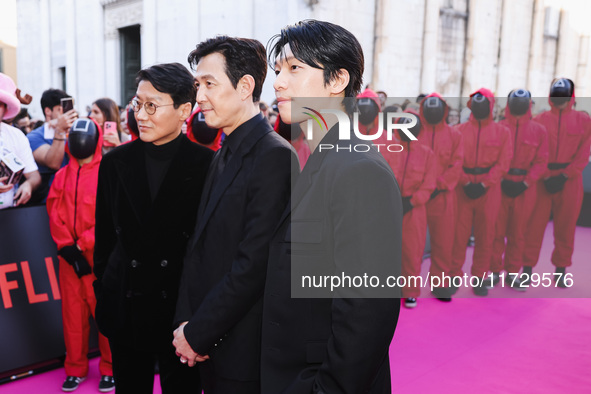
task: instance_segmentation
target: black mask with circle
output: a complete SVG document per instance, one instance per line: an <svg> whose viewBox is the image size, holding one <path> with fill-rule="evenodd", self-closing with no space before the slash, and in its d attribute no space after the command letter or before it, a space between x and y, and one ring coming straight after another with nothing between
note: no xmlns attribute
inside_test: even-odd
<svg viewBox="0 0 591 394"><path fill-rule="evenodd" d="M434 125L439 124L443 119L445 115L446 107L445 102L438 97L428 97L424 99L422 105L423 115L429 124Z"/></svg>
<svg viewBox="0 0 591 394"><path fill-rule="evenodd" d="M513 116L521 116L527 113L530 107L531 98L531 94L528 90L524 89L515 89L510 92L508 96L508 105L510 112Z"/></svg>
<svg viewBox="0 0 591 394"><path fill-rule="evenodd" d="M68 148L73 157L80 160L86 159L95 153L98 141L99 133L96 124L91 119L81 118L75 121L70 129L68 137Z"/></svg>
<svg viewBox="0 0 591 394"><path fill-rule="evenodd" d="M480 93L477 93L471 97L471 110L474 117L479 120L483 120L489 117L490 113L490 102L487 97L486 97Z"/></svg>

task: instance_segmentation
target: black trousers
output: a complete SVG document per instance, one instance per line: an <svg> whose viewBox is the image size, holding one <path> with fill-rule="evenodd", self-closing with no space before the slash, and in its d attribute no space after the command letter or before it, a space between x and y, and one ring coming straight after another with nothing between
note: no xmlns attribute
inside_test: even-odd
<svg viewBox="0 0 591 394"><path fill-rule="evenodd" d="M201 393L201 386L199 372L196 367L191 368L184 364L180 363L179 357L176 356L174 347L172 343L173 338L172 334L162 339L156 339L150 343L146 343L146 348L138 349L130 346L124 342L110 341L113 363L113 372L116 388L116 394L134 394L153 393L155 360L159 362L160 380L163 394L192 393Z"/></svg>
<svg viewBox="0 0 591 394"><path fill-rule="evenodd" d="M202 363L198 363L197 367L199 368L203 389L205 394L260 394L261 392L260 380L252 381L241 381L226 379L216 374L215 369L211 360L209 360Z"/></svg>

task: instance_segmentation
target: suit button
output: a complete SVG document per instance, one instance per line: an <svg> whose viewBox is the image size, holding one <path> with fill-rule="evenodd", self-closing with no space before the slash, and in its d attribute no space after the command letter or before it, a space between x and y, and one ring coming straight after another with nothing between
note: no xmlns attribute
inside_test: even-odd
<svg viewBox="0 0 591 394"><path fill-rule="evenodd" d="M183 237L187 239L189 238L189 234L187 232L183 232L182 235Z"/></svg>
<svg viewBox="0 0 591 394"><path fill-rule="evenodd" d="M137 260L136 261L135 259L131 261L131 266L132 268L136 268L139 264Z"/></svg>
<svg viewBox="0 0 591 394"><path fill-rule="evenodd" d="M122 230L121 227L117 226L115 229L116 234L119 234L117 235L121 234Z"/></svg>
<svg viewBox="0 0 591 394"><path fill-rule="evenodd" d="M162 294L162 298L165 299L167 298L167 293L166 291L162 291L161 294Z"/></svg>
<svg viewBox="0 0 591 394"><path fill-rule="evenodd" d="M168 261L166 260L162 260L160 264L163 268L167 267L168 263Z"/></svg>
<svg viewBox="0 0 591 394"><path fill-rule="evenodd" d="M133 291L129 290L126 292L126 298L131 298L133 293L131 292Z"/></svg>

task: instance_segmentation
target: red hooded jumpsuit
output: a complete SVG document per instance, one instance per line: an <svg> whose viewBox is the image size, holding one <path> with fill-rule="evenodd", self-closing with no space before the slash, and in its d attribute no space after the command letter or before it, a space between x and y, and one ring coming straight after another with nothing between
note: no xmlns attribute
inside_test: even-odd
<svg viewBox="0 0 591 394"><path fill-rule="evenodd" d="M551 109L536 116L534 120L546 127L548 134L548 167L537 184L537 198L534 211L529 222L526 238L523 265L531 268L537 264L546 226L552 211L554 226L554 243L555 247L551 258L552 264L557 267L567 267L572 265L572 257L576 224L582 204L583 196L582 172L589 160L591 145L591 118L583 112L573 110L575 99L573 90L573 96L565 108L560 110L550 101ZM564 174L569 178L565 182L563 190L553 194L548 194L543 181L546 177Z"/></svg>
<svg viewBox="0 0 591 394"><path fill-rule="evenodd" d="M500 179L508 171L512 156L512 144L510 132L506 127L493 121L494 96L490 90L482 88L470 96L480 93L489 99L490 105L490 113L487 119L479 120L471 114L468 121L456 126L463 136L464 150L463 172L456 189L457 199L457 222L453 250L452 266L450 272L452 276L463 276L462 268L465 261L467 244L473 227L474 227L475 245L471 275L481 277L489 270L495 231L495 224L500 207L501 197ZM468 182L475 183L483 183L487 190L485 194L476 199L472 199L466 196L463 188ZM471 99L467 106L471 107Z"/></svg>
<svg viewBox="0 0 591 394"><path fill-rule="evenodd" d="M207 147L215 152L221 148L222 138L222 133L223 135L222 129L218 130L218 133L213 141L209 144L204 144L198 141L194 135L192 128L192 123L193 119L196 115L202 111L198 107L190 116L186 121L187 127L187 132L186 134L189 140L203 146Z"/></svg>
<svg viewBox="0 0 591 394"><path fill-rule="evenodd" d="M429 124L423 114L423 107L421 104L420 117L423 126L418 140L432 150L437 158L436 163L436 189L442 191L427 202L426 206L431 248L431 265L430 270L431 276L439 276L443 273L449 275L452 258L452 254L456 216L456 195L455 188L463 172L463 144L461 132L447 125L446 120L449 110L448 106L441 122L435 125ZM439 94L433 93L426 97L437 97L443 100Z"/></svg>
<svg viewBox="0 0 591 394"><path fill-rule="evenodd" d="M525 243L526 226L533 211L536 200L536 183L546 169L548 157L548 145L546 129L538 123L532 120L531 103L527 113L518 119L512 115L508 106L504 109L506 118L499 123L509 128L513 145L513 157L508 174L503 175L503 179L516 182L525 181L529 186L523 193L514 198L508 196L502 193L501 207L496 223L496 232L490 270L494 272L500 272L503 268L509 273L518 273L523 265L523 254ZM505 247L505 237L508 239Z"/></svg>
<svg viewBox="0 0 591 394"><path fill-rule="evenodd" d="M58 249L75 244L81 249L83 255L92 267L95 238L95 212L99 165L102 158L102 129L94 122L99 132L99 139L92 161L80 167L77 160L70 154L70 163L57 172L48 195L47 206L50 222L50 231ZM94 314L96 303L93 287L93 283L96 278L94 274L88 274L79 279L73 267L59 256L59 280L62 299L62 314L66 355L64 367L67 376L84 377L88 375L88 364L89 316ZM112 359L108 339L99 333L99 348L101 355L99 366L101 375L112 376Z"/></svg>
<svg viewBox="0 0 591 394"><path fill-rule="evenodd" d="M287 141L290 143L297 153L300 165L300 168L302 171L306 163L311 154L310 148L303 131L302 131L297 138ZM279 133L281 119L278 113L276 121L274 125L274 131Z"/></svg>
<svg viewBox="0 0 591 394"><path fill-rule="evenodd" d="M402 152L395 153L396 161L388 161L392 168L400 188L402 197L412 196L410 201L414 208L403 216L402 230L403 234L402 253L402 275L406 277L420 275L422 258L426 242L427 220L427 211L425 206L436 186L437 171L437 159L431 149L417 141L396 141L404 148ZM411 286L407 285L401 290L404 298L417 298L420 294L420 286ZM416 112L409 110L408 112L418 116ZM425 130L421 127L421 133Z"/></svg>

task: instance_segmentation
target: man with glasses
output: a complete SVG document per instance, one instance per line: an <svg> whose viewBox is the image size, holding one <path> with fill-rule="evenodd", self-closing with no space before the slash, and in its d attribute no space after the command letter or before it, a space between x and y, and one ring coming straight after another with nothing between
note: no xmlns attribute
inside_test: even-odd
<svg viewBox="0 0 591 394"><path fill-rule="evenodd" d="M140 139L116 148L103 158L99 173L96 207L96 239L94 261L96 305L96 319L99 329L110 341L113 359L113 369L117 393L149 393L153 390L154 360L159 362L162 393L179 393L190 387L200 392L199 376L196 371L180 363L172 344L172 327L184 252L189 238L195 226L200 197L213 152L189 141L181 132L181 127L192 111L196 96L193 78L188 69L177 62L152 66L138 72L136 97L131 103L139 129Z"/></svg>

